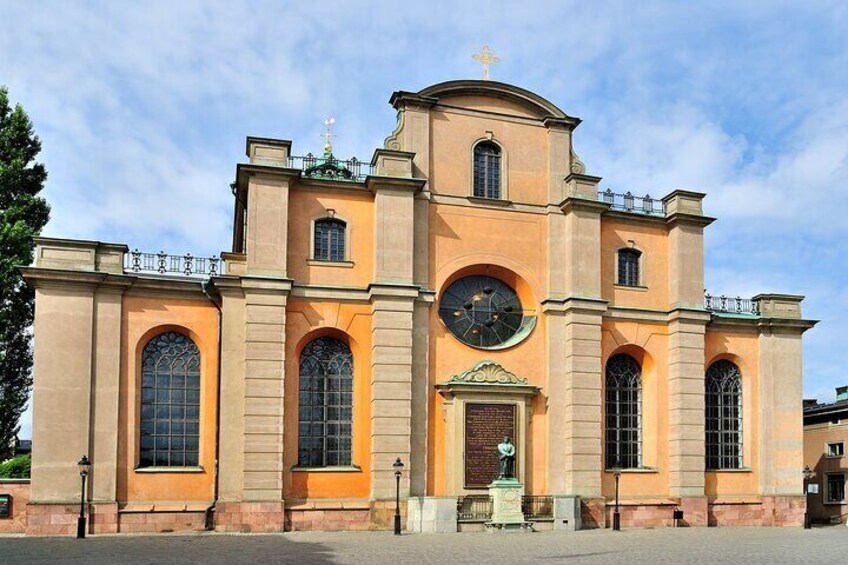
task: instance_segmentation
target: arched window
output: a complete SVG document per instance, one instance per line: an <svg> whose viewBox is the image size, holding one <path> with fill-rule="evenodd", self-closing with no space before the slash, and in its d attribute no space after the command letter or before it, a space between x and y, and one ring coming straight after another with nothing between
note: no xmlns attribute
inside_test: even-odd
<svg viewBox="0 0 848 565"><path fill-rule="evenodd" d="M299 423L298 466L307 467L346 466L351 464L352 410L352 386L353 382L352 355L349 346L334 337L321 337L310 342L303 350L300 357L299 382Z"/></svg>
<svg viewBox="0 0 848 565"><path fill-rule="evenodd" d="M313 257L316 260L331 261L345 261L345 237L346 223L340 220L329 218L325 218L315 221L314 246L314 252Z"/></svg>
<svg viewBox="0 0 848 565"><path fill-rule="evenodd" d="M738 469L743 467L742 436L742 387L741 374L737 366L728 360L718 360L707 369L705 384L706 395L705 399L706 419L705 425L706 433L706 469Z"/></svg>
<svg viewBox="0 0 848 565"><path fill-rule="evenodd" d="M641 466L641 368L636 360L625 354L618 354L608 360L606 370L606 467L637 468Z"/></svg>
<svg viewBox="0 0 848 565"><path fill-rule="evenodd" d="M142 356L141 403L140 467L154 466L169 467L198 466L199 445L200 377L200 353L194 342L189 338L177 332L165 332L154 337L145 345Z"/></svg>
<svg viewBox="0 0 848 565"><path fill-rule="evenodd" d="M473 178L473 193L475 197L501 199L501 149L494 143L485 141L476 145L474 149Z"/></svg>
<svg viewBox="0 0 848 565"><path fill-rule="evenodd" d="M635 249L628 248L618 250L618 280L617 284L627 286L639 286L640 282L640 276L639 267L641 252Z"/></svg>

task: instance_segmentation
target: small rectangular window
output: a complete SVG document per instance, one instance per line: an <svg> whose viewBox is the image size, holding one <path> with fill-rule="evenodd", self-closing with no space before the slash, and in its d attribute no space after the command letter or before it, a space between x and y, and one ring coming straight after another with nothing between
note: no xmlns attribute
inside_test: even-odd
<svg viewBox="0 0 848 565"><path fill-rule="evenodd" d="M830 457L840 457L844 455L844 443L842 442L827 443L827 449L826 454Z"/></svg>
<svg viewBox="0 0 848 565"><path fill-rule="evenodd" d="M832 503L836 503L845 502L845 473L839 473L837 474L827 474L827 502Z"/></svg>

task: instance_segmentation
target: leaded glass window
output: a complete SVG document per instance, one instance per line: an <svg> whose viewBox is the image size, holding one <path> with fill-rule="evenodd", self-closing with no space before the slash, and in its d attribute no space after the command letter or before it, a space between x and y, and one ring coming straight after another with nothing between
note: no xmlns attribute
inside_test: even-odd
<svg viewBox="0 0 848 565"><path fill-rule="evenodd" d="M606 467L637 468L641 466L641 367L635 359L625 354L618 354L608 360L606 368L605 392L606 400Z"/></svg>
<svg viewBox="0 0 848 565"><path fill-rule="evenodd" d="M299 382L299 420L298 465L305 467L347 466L351 464L353 360L351 351L347 344L333 337L321 337L310 342L303 350L300 357Z"/></svg>
<svg viewBox="0 0 848 565"><path fill-rule="evenodd" d="M313 258L316 260L331 261L345 261L345 237L346 223L340 220L330 218L326 218L315 221L314 246Z"/></svg>
<svg viewBox="0 0 848 565"><path fill-rule="evenodd" d="M492 142L484 141L474 147L473 193L475 197L501 199L501 149Z"/></svg>
<svg viewBox="0 0 848 565"><path fill-rule="evenodd" d="M626 286L639 286L640 282L640 278L639 267L641 252L635 249L627 248L618 251L618 284Z"/></svg>
<svg viewBox="0 0 848 565"><path fill-rule="evenodd" d="M738 469L743 467L742 434L742 386L741 373L735 364L727 360L718 360L708 368L705 381L706 394L705 399L706 422L705 427L706 469Z"/></svg>
<svg viewBox="0 0 848 565"><path fill-rule="evenodd" d="M142 354L140 455L139 466L176 467L197 466L199 461L200 353L194 342L184 335L176 332L165 332L151 339L145 346Z"/></svg>
<svg viewBox="0 0 848 565"><path fill-rule="evenodd" d="M474 275L459 279L450 285L444 292L440 300L439 313L442 320L449 331L460 340L469 345L482 348L495 347L504 343L511 338L521 329L524 318L521 302L515 290L500 280L488 276Z"/></svg>

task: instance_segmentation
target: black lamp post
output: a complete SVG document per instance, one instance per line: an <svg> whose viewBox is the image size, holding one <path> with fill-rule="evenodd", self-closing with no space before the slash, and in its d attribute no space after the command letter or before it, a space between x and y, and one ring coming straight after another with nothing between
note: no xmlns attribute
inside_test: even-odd
<svg viewBox="0 0 848 565"><path fill-rule="evenodd" d="M77 538L81 539L85 538L86 523L85 508L86 480L91 468L91 463L85 454L78 463L81 480L80 510L78 519Z"/></svg>
<svg viewBox="0 0 848 565"><path fill-rule="evenodd" d="M399 500L400 486L400 480L404 465L399 457L398 457L392 466L394 467L396 482L396 504L394 520L394 535L401 535L401 520Z"/></svg>
<svg viewBox="0 0 848 565"><path fill-rule="evenodd" d="M803 470L804 484L805 503L804 524L804 529L811 529L811 521L809 513L809 495L808 490L809 483L813 473L809 466L806 464Z"/></svg>
<svg viewBox="0 0 848 565"><path fill-rule="evenodd" d="M619 495L619 482L621 474L620 459L617 456L613 469L613 473L615 481L615 503L613 517L613 531L620 531Z"/></svg>

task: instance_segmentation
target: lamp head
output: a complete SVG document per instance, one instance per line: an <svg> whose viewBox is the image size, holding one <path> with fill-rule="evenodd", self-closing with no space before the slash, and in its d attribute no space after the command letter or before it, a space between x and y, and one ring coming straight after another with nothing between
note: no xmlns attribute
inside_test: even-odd
<svg viewBox="0 0 848 565"><path fill-rule="evenodd" d="M83 478L89 474L91 467L91 463L87 456L88 455L83 455L81 459L78 463L78 466L80 474Z"/></svg>

